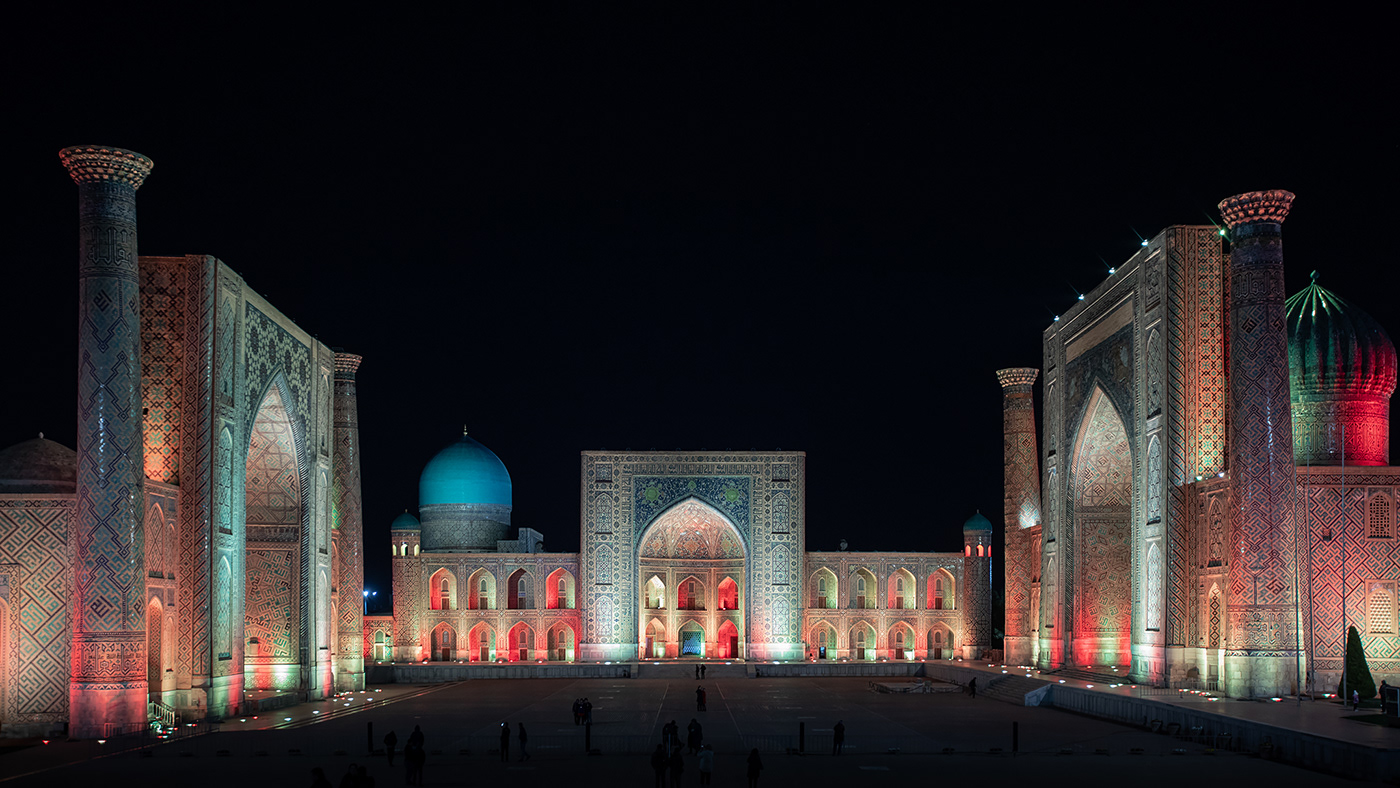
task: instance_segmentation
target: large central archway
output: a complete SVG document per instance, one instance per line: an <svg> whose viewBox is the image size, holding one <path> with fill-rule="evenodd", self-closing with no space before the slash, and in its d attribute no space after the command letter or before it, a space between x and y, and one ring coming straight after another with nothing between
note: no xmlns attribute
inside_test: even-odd
<svg viewBox="0 0 1400 788"><path fill-rule="evenodd" d="M744 542L735 526L716 509L692 497L663 512L641 536L639 555L639 639L642 658L739 657L746 652L745 603L746 578Z"/></svg>
<svg viewBox="0 0 1400 788"><path fill-rule="evenodd" d="M1077 665L1119 665L1131 662L1131 517L1133 494L1131 445L1119 413L1103 390L1096 387L1081 425L1074 455L1072 500L1077 564L1073 586L1073 660Z"/></svg>
<svg viewBox="0 0 1400 788"><path fill-rule="evenodd" d="M302 686L300 644L301 533L303 518L303 493L297 459L298 453L291 420L279 387L273 384L263 399L252 425L246 466L245 499L246 546L244 687L250 691L295 689Z"/></svg>

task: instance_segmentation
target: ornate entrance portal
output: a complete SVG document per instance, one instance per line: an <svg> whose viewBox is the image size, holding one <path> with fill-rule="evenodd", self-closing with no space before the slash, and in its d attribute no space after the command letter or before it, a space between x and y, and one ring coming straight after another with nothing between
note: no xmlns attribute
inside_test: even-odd
<svg viewBox="0 0 1400 788"><path fill-rule="evenodd" d="M660 515L641 537L639 615L642 658L738 657L744 654L744 594L746 585L744 544L737 530L721 513L698 499L688 498Z"/></svg>

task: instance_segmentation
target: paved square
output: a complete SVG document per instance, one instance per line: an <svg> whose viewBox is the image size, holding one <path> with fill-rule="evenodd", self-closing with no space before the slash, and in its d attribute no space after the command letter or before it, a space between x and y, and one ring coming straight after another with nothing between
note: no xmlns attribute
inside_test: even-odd
<svg viewBox="0 0 1400 788"><path fill-rule="evenodd" d="M717 752L715 785L739 784L748 747L763 748L764 784L810 778L860 781L878 775L915 780L1037 778L1058 772L1082 780L1131 778L1136 785L1166 785L1199 778L1204 769L1217 779L1244 778L1323 785L1355 783L1238 754L1207 755L1204 746L1049 709L1021 707L957 694L877 694L865 679L734 679L707 680L708 711L695 711L694 681L654 679L508 680L473 681L437 687L386 687L369 702L308 704L223 726L221 732L158 746L150 757L128 752L62 766L53 765L78 753L101 753L95 742L59 743L6 755L0 762L0 781L16 786L64 783L124 785L196 782L202 788L269 783L284 785L310 784L310 768L319 765L336 785L351 762L367 765L378 787L403 784L403 771L388 766L383 756L366 757L366 729L372 722L376 744L392 728L402 745L416 724L423 728L429 753L424 774L428 785L468 785L493 777L547 779L651 785L646 752L660 742L661 726L673 718L683 730L694 717ZM594 704L593 741L601 756L584 756L582 728L572 725L571 702L586 695ZM511 761L503 764L494 750L501 721L512 724ZM831 757L831 726L840 718L847 727L846 755ZM519 722L528 729L531 760L521 762L514 733ZM796 744L799 722L806 725L806 755L784 755L784 747ZM910 754L914 749L928 749L927 738L955 754ZM1019 722L1019 755L1011 756L1011 722ZM693 757L687 760L687 784L698 784Z"/></svg>

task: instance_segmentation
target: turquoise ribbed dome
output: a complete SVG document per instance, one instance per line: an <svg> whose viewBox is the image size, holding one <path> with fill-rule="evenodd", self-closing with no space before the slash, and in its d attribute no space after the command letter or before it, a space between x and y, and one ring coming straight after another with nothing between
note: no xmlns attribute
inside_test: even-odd
<svg viewBox="0 0 1400 788"><path fill-rule="evenodd" d="M420 477L419 508L439 504L490 504L512 506L512 483L506 468L496 455L476 440L464 434L461 439L440 451L425 467Z"/></svg>
<svg viewBox="0 0 1400 788"><path fill-rule="evenodd" d="M413 515L406 511L396 517L391 524L391 530L421 530L421 525L419 520Z"/></svg>
<svg viewBox="0 0 1400 788"><path fill-rule="evenodd" d="M993 529L992 525L988 519L981 515L980 510L971 517L966 520L963 527L964 532L991 532Z"/></svg>

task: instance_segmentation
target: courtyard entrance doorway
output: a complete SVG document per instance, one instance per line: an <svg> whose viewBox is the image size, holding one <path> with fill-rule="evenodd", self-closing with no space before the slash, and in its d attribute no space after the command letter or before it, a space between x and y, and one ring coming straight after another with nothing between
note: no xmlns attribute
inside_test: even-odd
<svg viewBox="0 0 1400 788"><path fill-rule="evenodd" d="M1072 467L1072 505L1077 576L1065 584L1072 594L1073 626L1072 662L1080 666L1129 664L1131 660L1131 581L1132 561L1130 547L1133 469L1131 444L1118 411L1103 389L1095 388L1078 435Z"/></svg>
<svg viewBox="0 0 1400 788"><path fill-rule="evenodd" d="M718 655L740 658L744 654L746 569L744 543L737 529L722 513L697 498L688 498L659 515L641 535L639 557L639 610L641 657L647 659L712 657Z"/></svg>

